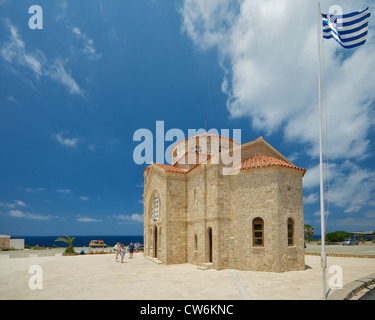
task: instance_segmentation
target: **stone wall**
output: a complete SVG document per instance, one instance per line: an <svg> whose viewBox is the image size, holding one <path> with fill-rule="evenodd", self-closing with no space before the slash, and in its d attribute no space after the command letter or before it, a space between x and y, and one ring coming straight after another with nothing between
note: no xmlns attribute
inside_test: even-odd
<svg viewBox="0 0 375 320"><path fill-rule="evenodd" d="M280 271L301 270L305 270L304 251L304 230L303 207L303 190L301 173L295 170L291 170L280 168L278 173L279 189L279 197L278 202L279 212L278 216L280 232L280 242L279 246L280 256ZM287 226L289 217L293 222L294 231L293 246L288 246L288 239Z"/></svg>
<svg viewBox="0 0 375 320"><path fill-rule="evenodd" d="M215 269L233 268L240 270L254 270L280 272L304 269L303 207L302 180L303 171L281 167L271 167L241 170L237 175L222 175L222 166L214 164L203 164L186 174L166 171L158 166L153 166L145 172L144 215L145 255L155 257L155 230L158 230L158 246L156 257L165 264L189 263L200 265L210 261L209 229L212 229L212 262ZM247 145L244 156L250 157L255 153L275 156L280 154L271 147L263 144L263 139L255 143ZM254 246L253 241L253 222L254 218L261 218L263 222L263 246ZM152 196L157 192L160 198L159 219L154 222L151 216ZM293 220L293 245L288 245L288 218Z"/></svg>
<svg viewBox="0 0 375 320"><path fill-rule="evenodd" d="M166 263L166 250L162 246L167 243L166 235L167 235L165 226L167 218L167 210L168 206L166 201L167 197L167 191L166 187L167 175L161 168L154 167L152 173L148 174L147 181L147 188L144 192L144 249L147 256L153 257L157 256L158 259L165 263ZM151 214L151 209L153 201L153 197L158 192L160 201L159 214L159 218L157 221L153 221ZM155 232L158 232L158 249L155 248ZM161 230L161 238L160 235L160 228ZM155 256L155 250L157 251Z"/></svg>
<svg viewBox="0 0 375 320"><path fill-rule="evenodd" d="M187 179L187 262L194 264L200 264L206 262L206 241L205 237L206 233L206 199L207 187L205 179L205 166L200 166L192 171Z"/></svg>
<svg viewBox="0 0 375 320"><path fill-rule="evenodd" d="M167 264L171 264L186 263L187 259L187 232L186 209L186 201L187 195L185 176L184 174L172 173L168 173L168 180L166 184L167 188L167 194L166 198L167 208L166 210L167 218L165 225L167 236Z"/></svg>
<svg viewBox="0 0 375 320"><path fill-rule="evenodd" d="M0 235L0 249L6 249L10 248L10 236L6 235Z"/></svg>
<svg viewBox="0 0 375 320"><path fill-rule="evenodd" d="M278 234L277 222L274 221L277 214L278 199L277 184L277 171L273 169L263 168L264 169L243 170L238 175L233 176L231 197L232 217L232 226L234 241L233 264L236 269L245 270L258 270L269 271L274 270L277 251L275 250ZM253 247L253 220L260 217L264 223L264 245L261 247Z"/></svg>

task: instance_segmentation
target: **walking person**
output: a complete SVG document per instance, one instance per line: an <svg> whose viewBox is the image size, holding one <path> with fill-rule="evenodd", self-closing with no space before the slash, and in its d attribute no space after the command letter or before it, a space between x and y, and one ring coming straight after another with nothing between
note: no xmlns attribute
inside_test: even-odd
<svg viewBox="0 0 375 320"><path fill-rule="evenodd" d="M129 248L129 259L132 259L133 257L134 247L133 243L130 243Z"/></svg>
<svg viewBox="0 0 375 320"><path fill-rule="evenodd" d="M126 253L125 249L124 244L121 244L120 257L121 255L121 263L124 263L124 260L123 262Z"/></svg>
<svg viewBox="0 0 375 320"><path fill-rule="evenodd" d="M118 262L118 258L121 247L120 248L120 244L118 241L117 243L114 247L115 257L115 261Z"/></svg>

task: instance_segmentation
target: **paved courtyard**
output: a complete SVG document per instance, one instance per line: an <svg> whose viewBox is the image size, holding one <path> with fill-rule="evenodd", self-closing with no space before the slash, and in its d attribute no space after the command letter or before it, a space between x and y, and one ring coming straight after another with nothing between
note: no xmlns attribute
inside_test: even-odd
<svg viewBox="0 0 375 320"><path fill-rule="evenodd" d="M322 299L322 275L319 256L305 256L306 270L280 273L227 270L200 270L194 265L189 264L173 265L159 265L145 258L142 253L136 253L133 259L129 260L127 255L126 263L115 262L113 254L94 255L64 256L59 255L39 257L30 253L30 257L19 258L11 258L6 254L0 254L0 300L17 299L122 299L155 300L162 299L185 300L200 299L209 300L274 299ZM365 258L352 258L328 257L328 267L336 265L341 267L343 272L343 285L375 272L375 259ZM29 272L29 268L36 265L41 267L43 288L32 290L29 285L29 279L35 275ZM327 280L331 276L327 271Z"/></svg>

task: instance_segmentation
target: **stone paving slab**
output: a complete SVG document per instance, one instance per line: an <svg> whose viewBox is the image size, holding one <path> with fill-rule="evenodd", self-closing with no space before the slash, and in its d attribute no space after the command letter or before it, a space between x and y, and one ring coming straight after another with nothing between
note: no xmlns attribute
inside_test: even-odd
<svg viewBox="0 0 375 320"><path fill-rule="evenodd" d="M213 269L199 270L196 265L187 264L173 265L157 264L145 258L142 253L134 253L134 259L129 259L127 254L125 263L115 262L114 254L65 256L60 255L11 259L6 255L0 255L0 300L21 300L25 299L38 300L62 299L73 300L103 299L116 300L244 300L250 299L259 300L318 300L322 298L322 279L320 263L320 256L305 256L306 270L281 273L248 271L239 271L231 269L217 271ZM328 266L339 265L343 271L343 284L345 285L372 274L375 269L375 259L328 257ZM34 274L29 272L31 266L39 266L42 271L43 289L30 290L29 281ZM327 279L332 275L327 273Z"/></svg>

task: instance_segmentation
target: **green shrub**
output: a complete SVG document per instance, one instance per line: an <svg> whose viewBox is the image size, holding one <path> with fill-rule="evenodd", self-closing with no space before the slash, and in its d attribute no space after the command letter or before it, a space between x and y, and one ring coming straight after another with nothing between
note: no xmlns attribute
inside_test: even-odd
<svg viewBox="0 0 375 320"><path fill-rule="evenodd" d="M326 240L328 240L330 242L341 242L346 239L350 238L351 235L352 234L345 231L334 231L336 232L327 233L326 236Z"/></svg>

